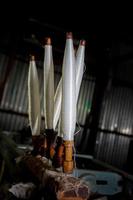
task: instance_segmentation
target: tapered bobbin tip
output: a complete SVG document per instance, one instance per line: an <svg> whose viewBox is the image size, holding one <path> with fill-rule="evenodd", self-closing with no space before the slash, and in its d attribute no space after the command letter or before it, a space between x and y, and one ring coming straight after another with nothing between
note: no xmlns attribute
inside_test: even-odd
<svg viewBox="0 0 133 200"><path fill-rule="evenodd" d="M35 56L34 55L30 55L30 61L35 61Z"/></svg>
<svg viewBox="0 0 133 200"><path fill-rule="evenodd" d="M72 32L67 32L66 35L66 39L72 39L73 37L73 36Z"/></svg>
<svg viewBox="0 0 133 200"><path fill-rule="evenodd" d="M86 45L86 41L84 40L80 40L80 45L85 46Z"/></svg>
<svg viewBox="0 0 133 200"><path fill-rule="evenodd" d="M46 37L45 40L45 45L51 45L51 38L50 37Z"/></svg>

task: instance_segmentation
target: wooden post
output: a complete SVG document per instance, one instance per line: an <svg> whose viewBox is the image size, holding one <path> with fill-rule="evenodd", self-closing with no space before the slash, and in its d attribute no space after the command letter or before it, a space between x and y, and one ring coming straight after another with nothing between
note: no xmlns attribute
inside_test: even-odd
<svg viewBox="0 0 133 200"><path fill-rule="evenodd" d="M51 167L46 159L44 161L43 158L41 156L35 157L31 155L27 155L22 158L22 162L25 164L28 169L32 174L33 177L37 178L44 188L45 200L49 199L66 200L85 200L89 199L90 195L90 187L82 180L69 175L69 176L63 173L56 172L55 170L52 170L52 165Z"/></svg>

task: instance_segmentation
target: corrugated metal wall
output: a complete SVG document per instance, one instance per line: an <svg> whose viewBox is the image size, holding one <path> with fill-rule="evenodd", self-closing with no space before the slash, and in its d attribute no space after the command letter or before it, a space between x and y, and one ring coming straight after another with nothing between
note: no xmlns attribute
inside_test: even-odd
<svg viewBox="0 0 133 200"><path fill-rule="evenodd" d="M84 126L85 124L85 120L88 113L90 112L91 108L92 101L94 89L95 83L95 79L91 77L85 77L82 82L79 96L77 109L78 111L78 116L77 118L80 125Z"/></svg>
<svg viewBox="0 0 133 200"><path fill-rule="evenodd" d="M122 168L124 168L126 164L127 160L128 151L130 140L132 138L127 137L123 135L117 135L113 133L98 132L96 146L95 153L95 157L100 160L104 161L115 166Z"/></svg>
<svg viewBox="0 0 133 200"><path fill-rule="evenodd" d="M16 114L11 114L10 111L14 111L19 113L26 114L27 112L27 99L25 98L27 91L27 74L28 66L25 64L19 61L15 61L14 65L10 73L7 81L5 87L3 95L0 106L0 108L4 109L8 112L6 113L0 112L0 128L4 130L11 131L19 130L22 129L23 126L27 124L27 120L24 116L20 116ZM2 69L1 72L0 77L3 77L4 73L5 72L8 58L3 55L0 55L0 67ZM4 61L6 62L1 62L3 59L4 57L5 58Z"/></svg>
<svg viewBox="0 0 133 200"><path fill-rule="evenodd" d="M132 105L133 99L133 90L125 87L117 86L112 86L111 90L110 91L106 91L106 93L104 97L103 103L101 111L101 115L99 124L99 128L103 130L104 131L98 132L95 152L95 156L99 159L119 167L124 167L126 163L127 159L128 151L130 140L132 138L133 134L133 103Z"/></svg>
<svg viewBox="0 0 133 200"><path fill-rule="evenodd" d="M113 131L117 131L121 133L128 134L132 134L133 117L133 103L132 105L133 99L133 93L132 89L122 87L118 86L114 86L116 87L112 87L112 89L108 92L107 93L104 98L101 114L100 124L102 129L105 129Z"/></svg>
<svg viewBox="0 0 133 200"><path fill-rule="evenodd" d="M92 103L93 95L95 84L95 79L96 78L88 76L90 77L84 77L84 78L81 85L79 96L77 108L77 122L79 126L77 126L76 135L75 140L76 146L79 146L81 141L83 131L85 123L86 117L89 113L91 111L91 107ZM84 144L85 146L85 143Z"/></svg>

